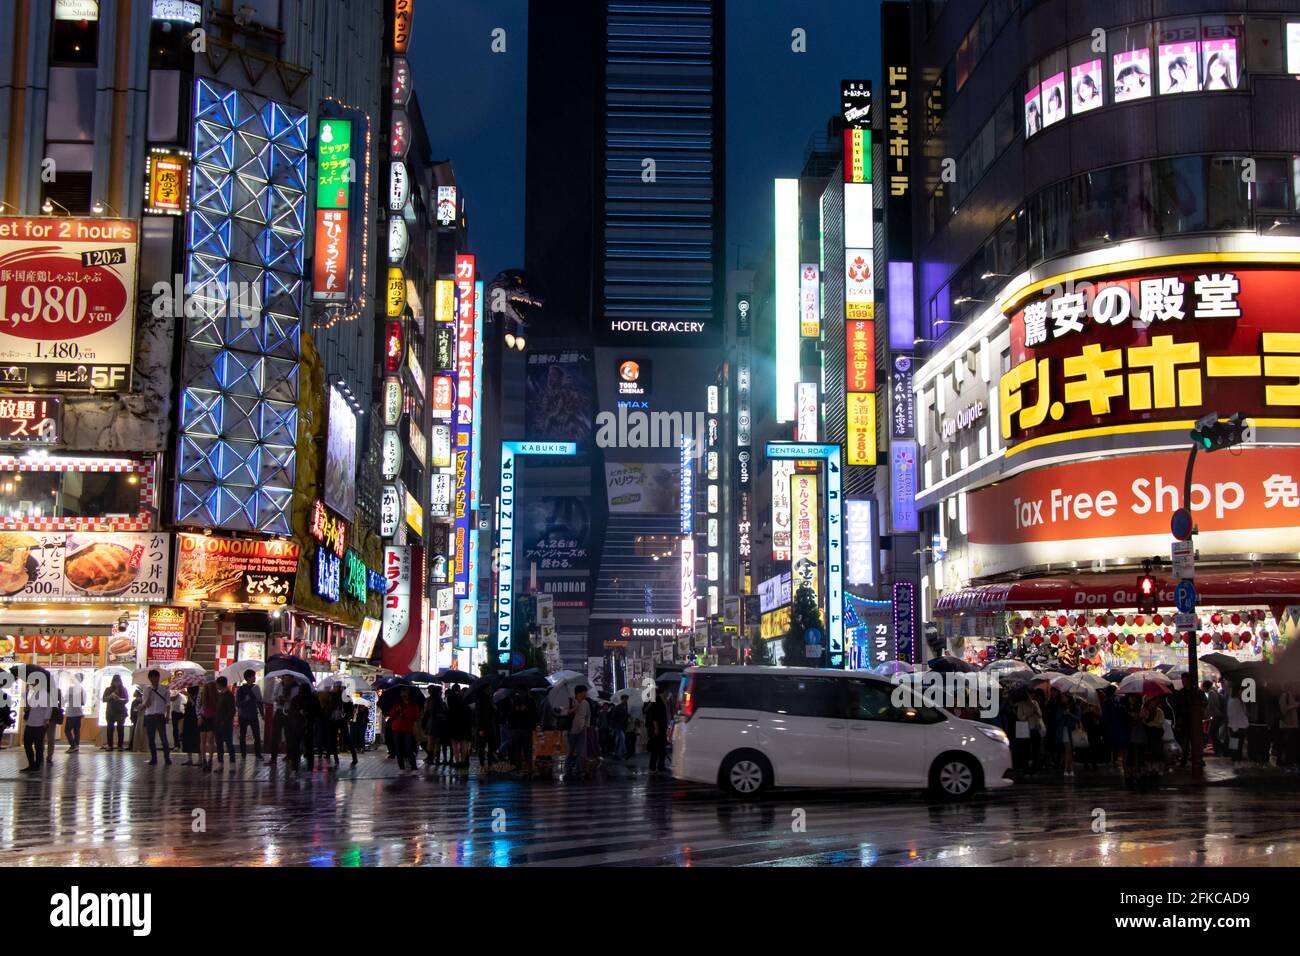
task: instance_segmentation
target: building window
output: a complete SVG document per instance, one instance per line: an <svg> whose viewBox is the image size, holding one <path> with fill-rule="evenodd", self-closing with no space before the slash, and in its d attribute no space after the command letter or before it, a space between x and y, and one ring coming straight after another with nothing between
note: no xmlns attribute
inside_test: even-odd
<svg viewBox="0 0 1300 956"><path fill-rule="evenodd" d="M94 66L97 62L98 32L98 20L76 20L56 19L52 21L51 36L50 61L52 66Z"/></svg>

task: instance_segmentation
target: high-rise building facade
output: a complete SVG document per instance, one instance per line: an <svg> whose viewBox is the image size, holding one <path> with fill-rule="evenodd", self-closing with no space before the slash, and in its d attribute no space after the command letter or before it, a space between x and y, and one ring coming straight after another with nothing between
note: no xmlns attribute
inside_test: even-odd
<svg viewBox="0 0 1300 956"><path fill-rule="evenodd" d="M684 654L680 497L682 432L698 419L707 425L709 393L702 383L717 381L724 316L724 3L713 0L686 3L587 1L530 4L525 269L529 286L546 304L528 339L525 438L580 441L579 457L569 462L535 461L523 469L523 500L533 500L538 529L527 533L518 569L538 563L538 592L553 594L564 661L621 682L633 671L621 663L640 649ZM699 522L700 617L708 615L710 560L719 567L722 545L708 548L708 519ZM667 438L648 427L655 413L676 418ZM708 484L700 486L702 510L708 513ZM693 449L708 468L703 441Z"/></svg>
<svg viewBox="0 0 1300 956"><path fill-rule="evenodd" d="M1293 627L1282 597L1300 583L1293 545L1300 395L1295 389L1289 311L1300 286L1300 97L1300 10L1269 2L1131 4L991 1L983 4L912 3L910 57L896 92L903 101L897 151L888 153L910 195L916 312L924 357L915 372L917 487L925 568L919 599L934 627L934 645L979 658L1001 641L1020 642L1029 652L1152 663L1187 659L1188 644L1256 653ZM1183 486L1195 421L1239 413L1254 424L1246 447L1197 459L1188 503ZM1189 505L1196 526L1194 568L1185 556L1171 568L1174 512ZM1156 583L1156 611L1141 606L1136 581L1148 571ZM1174 598L1177 583L1193 577L1199 598ZM885 53L908 41L905 32L884 37Z"/></svg>

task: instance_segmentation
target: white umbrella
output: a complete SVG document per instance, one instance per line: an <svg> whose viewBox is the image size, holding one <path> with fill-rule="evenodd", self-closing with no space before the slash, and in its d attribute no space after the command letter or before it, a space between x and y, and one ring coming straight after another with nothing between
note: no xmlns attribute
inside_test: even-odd
<svg viewBox="0 0 1300 956"><path fill-rule="evenodd" d="M570 670L561 670L561 671L548 675L546 679L554 686L566 681L569 681L578 678L586 679L586 675Z"/></svg>
<svg viewBox="0 0 1300 956"><path fill-rule="evenodd" d="M983 673L993 675L1000 675L1004 673L1011 673L1027 671L1032 671L1031 667L1023 661L1012 659L1000 659L990 663L984 668Z"/></svg>
<svg viewBox="0 0 1300 956"><path fill-rule="evenodd" d="M224 676L232 686L243 682L245 671L250 670L260 673L265 666L263 661L250 659L236 661L219 672L219 676Z"/></svg>
<svg viewBox="0 0 1300 956"><path fill-rule="evenodd" d="M169 684L176 675L184 673L196 673L201 675L205 672L201 666L189 661L177 661L173 662L162 662L132 671L132 683L139 686L144 687L149 685L148 675L151 670L157 670L160 674L160 684Z"/></svg>
<svg viewBox="0 0 1300 956"><path fill-rule="evenodd" d="M579 674L575 672L560 672L573 675L555 684L548 693L547 700L549 705L559 710L567 710L570 702L574 699L574 690L580 686L589 686L590 682L586 675Z"/></svg>
<svg viewBox="0 0 1300 956"><path fill-rule="evenodd" d="M1147 682L1152 682L1169 687L1173 686L1172 680L1161 672L1152 670L1145 670L1132 673L1123 678L1118 686L1118 692L1122 694L1131 693L1142 693Z"/></svg>
<svg viewBox="0 0 1300 956"><path fill-rule="evenodd" d="M374 688L369 682L362 677L349 674L330 674L321 680L317 686L322 690L332 690L336 687L343 687L346 692L359 694L373 692Z"/></svg>
<svg viewBox="0 0 1300 956"><path fill-rule="evenodd" d="M1100 676L1089 672L1081 672L1071 675L1060 675L1052 679L1051 684L1062 692L1090 698L1096 691L1110 686L1109 682Z"/></svg>
<svg viewBox="0 0 1300 956"><path fill-rule="evenodd" d="M193 671L185 670L171 675L167 685L172 690L182 690L194 686L201 686L215 681L216 677L212 672Z"/></svg>

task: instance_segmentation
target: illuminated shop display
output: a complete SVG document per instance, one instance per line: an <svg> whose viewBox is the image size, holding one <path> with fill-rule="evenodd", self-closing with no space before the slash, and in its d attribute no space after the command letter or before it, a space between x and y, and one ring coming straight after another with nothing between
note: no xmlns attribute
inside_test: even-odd
<svg viewBox="0 0 1300 956"><path fill-rule="evenodd" d="M195 85L194 159L187 245L187 283L196 291L185 312L176 515L179 525L287 534L296 463L299 338L303 306L307 115L283 104L200 78ZM233 281L253 284L261 307L260 322L250 323L226 316L226 302L212 290L229 289Z"/></svg>

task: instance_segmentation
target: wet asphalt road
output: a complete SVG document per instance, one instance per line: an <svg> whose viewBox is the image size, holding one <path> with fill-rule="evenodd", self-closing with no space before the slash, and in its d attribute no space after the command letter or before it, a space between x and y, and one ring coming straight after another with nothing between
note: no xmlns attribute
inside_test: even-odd
<svg viewBox="0 0 1300 956"><path fill-rule="evenodd" d="M1197 789L1172 779L1135 788L1108 774L1028 783L951 806L922 795L839 791L782 791L748 804L727 799L712 789L647 774L643 766L615 767L592 782L567 782L430 770L399 776L393 761L368 753L355 769L303 771L293 778L252 762L211 774L182 766L149 768L141 755L84 751L68 756L62 748L40 776L17 773L24 761L9 748L0 753L0 860L9 865L83 866L172 865L706 866L1087 865L1127 866L1300 865L1300 777L1272 774L1259 781L1222 781Z"/></svg>

